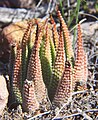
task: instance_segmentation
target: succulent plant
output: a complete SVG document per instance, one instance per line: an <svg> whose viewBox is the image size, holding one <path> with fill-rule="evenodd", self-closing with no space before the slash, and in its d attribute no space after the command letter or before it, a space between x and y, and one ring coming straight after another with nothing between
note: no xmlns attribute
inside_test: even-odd
<svg viewBox="0 0 98 120"><path fill-rule="evenodd" d="M62 16L61 15L60 11L58 9L58 13L57 11L58 15L58 17L60 21L63 32L64 36L64 44L66 56L66 59L71 62L72 65L73 63L74 57L74 53L72 47L72 40L71 42L69 31L67 26Z"/></svg>
<svg viewBox="0 0 98 120"><path fill-rule="evenodd" d="M18 46L16 50L15 57L13 53L10 57L14 58L9 60L14 60L14 66L10 67L10 71L13 67L13 71L11 79L11 84L15 98L18 102L23 104L23 107L25 111L30 111L30 110L35 112L38 109L44 104L48 104L50 99L51 102L57 106L61 107L68 99L74 91L79 90L80 90L79 86L80 86L82 90L86 89L87 71L87 58L85 53L84 50L82 41L80 24L78 24L78 35L77 44L76 59L74 56L74 52L72 48L72 42L70 38L69 31L65 22L59 10L57 11L59 22L60 20L60 28L59 33L56 27L56 24L51 15L50 18L50 23L48 20L42 21L38 19L35 19L28 21L28 25L23 37ZM86 84L81 85L81 81ZM75 61L75 66L74 64ZM49 99L48 98L49 95Z"/></svg>
<svg viewBox="0 0 98 120"><path fill-rule="evenodd" d="M12 82L11 80L12 84L12 89L15 96L15 99L20 103L22 103L22 93L21 95L22 90L22 86L21 81L22 83L21 78L21 66L22 62L21 61L22 49L20 48L20 44L17 48L17 54L14 65L12 77Z"/></svg>
<svg viewBox="0 0 98 120"><path fill-rule="evenodd" d="M53 33L53 37L55 48L56 52L57 51L59 42L59 37L57 29L56 24L51 14L50 16L50 20L52 25L53 25L52 29Z"/></svg>
<svg viewBox="0 0 98 120"><path fill-rule="evenodd" d="M46 88L43 80L41 66L39 53L41 40L42 40L43 26L39 24L37 24L36 38L35 41L34 45L32 49L31 55L29 61L27 74L27 78L29 81L33 81L35 90L36 97L39 103L40 103L45 99L46 95Z"/></svg>
<svg viewBox="0 0 98 120"><path fill-rule="evenodd" d="M41 65L42 69L43 79L48 90L49 86L50 80L52 72L52 61L51 48L50 44L51 36L51 31L48 24L44 27L46 27L45 36L43 37L40 53Z"/></svg>
<svg viewBox="0 0 98 120"><path fill-rule="evenodd" d="M65 68L61 78L58 85L54 98L52 103L54 103L52 104L59 107L63 106L63 104L67 102L69 97L71 97L72 89L72 68L70 62L66 61L65 64Z"/></svg>
<svg viewBox="0 0 98 120"><path fill-rule="evenodd" d="M35 93L34 84L32 81L26 80L25 80L23 88L23 106L24 110L29 112L30 111L34 111L39 109L39 104L36 97Z"/></svg>
<svg viewBox="0 0 98 120"><path fill-rule="evenodd" d="M86 89L86 84L88 72L86 71L88 71L87 68L87 57L83 47L83 44L82 37L80 24L78 24L78 34L77 45L76 56L74 68L73 79L73 90L77 91L78 90L82 90Z"/></svg>
<svg viewBox="0 0 98 120"><path fill-rule="evenodd" d="M61 77L64 70L65 64L65 56L64 47L63 34L62 30L60 30L59 43L58 48L56 54L56 56L54 64L52 73L51 78L50 84L49 87L49 95L51 102L53 99L58 85L59 80Z"/></svg>

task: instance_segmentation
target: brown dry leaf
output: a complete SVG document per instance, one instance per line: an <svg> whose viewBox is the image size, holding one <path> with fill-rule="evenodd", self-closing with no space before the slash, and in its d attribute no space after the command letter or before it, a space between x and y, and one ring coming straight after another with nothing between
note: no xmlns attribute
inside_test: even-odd
<svg viewBox="0 0 98 120"><path fill-rule="evenodd" d="M0 77L0 115L2 115L2 113L8 101L8 94L9 96L6 83L5 79L1 74Z"/></svg>
<svg viewBox="0 0 98 120"><path fill-rule="evenodd" d="M7 43L12 43L16 41L17 42L21 41L25 31L26 31L27 25L28 27L28 22L29 20L24 20L19 22L13 23L9 25L4 28L3 29L1 34L3 39L3 43L5 40L5 39L9 42ZM35 23L36 20L35 19L31 19L30 21L31 21L33 25L31 30L34 31L34 25L36 22ZM40 20L42 19L37 19L38 22L42 21ZM43 21L42 23L44 23ZM1 43L1 39L0 41Z"/></svg>
<svg viewBox="0 0 98 120"><path fill-rule="evenodd" d="M27 26L27 21L25 21L21 22L13 23L3 29L0 35L0 60L3 62L8 62L10 51L10 45L11 45L15 46L17 42L18 42L22 39L25 29Z"/></svg>
<svg viewBox="0 0 98 120"><path fill-rule="evenodd" d="M12 43L17 42L21 41L25 31L26 31L26 29L28 25L28 20L24 20L19 22L13 23L3 29L2 34L4 41L5 39L9 42L7 43L11 43L14 44ZM31 20L32 24L35 24L35 19L33 19ZM31 30L33 31L34 29L34 25L33 25ZM40 21L40 19L38 19L36 20Z"/></svg>
<svg viewBox="0 0 98 120"><path fill-rule="evenodd" d="M11 45L16 46L17 44L17 43L21 42L23 37L24 33L25 32L28 25L28 20L23 20L25 21L21 21L19 22L13 23L4 28L3 29L0 35L0 60L4 62L7 61L8 62L9 55L10 51L10 46L13 46ZM35 27L33 24L32 30L33 33L35 29L34 27ZM32 21L34 24L35 20L33 18ZM38 20L40 20L39 18Z"/></svg>
<svg viewBox="0 0 98 120"><path fill-rule="evenodd" d="M12 43L13 45L13 42L17 42L21 41L22 38L25 30L26 30L27 26L27 22L25 19L25 21L13 23L3 29L2 33L4 41L5 39L9 42L7 43Z"/></svg>

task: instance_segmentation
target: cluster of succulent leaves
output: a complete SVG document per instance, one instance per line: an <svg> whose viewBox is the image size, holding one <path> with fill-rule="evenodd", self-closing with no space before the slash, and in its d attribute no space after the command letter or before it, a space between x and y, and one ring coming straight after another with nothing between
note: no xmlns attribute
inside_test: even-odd
<svg viewBox="0 0 98 120"><path fill-rule="evenodd" d="M86 89L87 69L87 60L86 55L84 51L83 46L81 35L81 31L80 24L78 24L78 33L77 46L77 50L73 52L72 45L72 41L71 41L69 32L66 24L59 10L57 12L58 18L60 22L60 26L57 31L56 23L51 15L50 18L43 21L39 19L28 20L28 26L21 41L14 47L12 47L10 58L9 72L10 76L10 86L11 92L14 97L16 101L17 102L22 104L25 111L34 111L38 109L44 104L48 104L50 98L51 103L56 106L62 106L68 99L71 95L73 91L82 90Z"/></svg>

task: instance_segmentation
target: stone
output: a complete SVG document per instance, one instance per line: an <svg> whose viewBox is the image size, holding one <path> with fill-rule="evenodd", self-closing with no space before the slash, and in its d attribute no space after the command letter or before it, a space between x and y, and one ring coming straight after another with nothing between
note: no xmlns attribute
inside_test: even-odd
<svg viewBox="0 0 98 120"><path fill-rule="evenodd" d="M3 111L6 106L8 101L8 97L9 93L8 94L7 86L5 78L1 75L0 76L0 115L2 115Z"/></svg>

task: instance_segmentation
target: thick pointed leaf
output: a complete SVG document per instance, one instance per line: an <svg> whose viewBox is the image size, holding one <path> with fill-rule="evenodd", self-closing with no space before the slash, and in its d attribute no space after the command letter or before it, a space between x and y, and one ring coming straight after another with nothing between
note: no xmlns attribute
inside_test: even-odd
<svg viewBox="0 0 98 120"><path fill-rule="evenodd" d="M22 93L21 95L22 89L21 76L21 63L22 49L19 47L21 46L18 46L17 51L17 55L15 61L13 74L12 81L12 86L15 97L16 101L20 103L22 103Z"/></svg>
<svg viewBox="0 0 98 120"><path fill-rule="evenodd" d="M38 108L39 110L39 104L36 98L34 86L34 83L31 81L26 80L24 83L23 90L23 106L24 110L28 112L31 111L35 112Z"/></svg>
<svg viewBox="0 0 98 120"><path fill-rule="evenodd" d="M61 77L64 70L65 64L65 59L64 44L63 35L62 31L60 31L59 44L56 56L55 62L53 68L52 75L49 88L49 96L51 101L52 101L56 91L58 84L59 81Z"/></svg>
<svg viewBox="0 0 98 120"><path fill-rule="evenodd" d="M43 43L41 47L42 47L41 50L40 55L41 53L40 57L41 55L40 59L41 57L41 63L42 69L43 79L47 88L49 87L50 80L52 72L52 60L51 53L50 42L51 36L49 26L47 23L45 30L45 35L43 41Z"/></svg>
<svg viewBox="0 0 98 120"><path fill-rule="evenodd" d="M74 69L73 79L73 83L72 87L73 85L73 90L77 91L78 90L82 90L86 89L87 74L87 58L85 54L85 52L83 46L82 36L80 24L78 24L78 33L77 46L76 57Z"/></svg>
<svg viewBox="0 0 98 120"><path fill-rule="evenodd" d="M60 107L64 105L63 104L67 102L69 97L71 96L72 88L72 71L71 64L70 63L66 61L65 63L65 67L61 80L59 82L55 96L53 100L53 105Z"/></svg>
<svg viewBox="0 0 98 120"><path fill-rule="evenodd" d="M22 39L21 48L22 46L22 80L23 82L26 78L27 73L26 75L27 72L27 68L28 56L28 49L27 45L28 45L30 39L30 35L31 31L32 23L30 20L28 23L28 26L26 30Z"/></svg>
<svg viewBox="0 0 98 120"><path fill-rule="evenodd" d="M64 36L64 43L66 56L66 59L71 62L72 65L74 61L73 62L74 58L74 53L72 47L72 41L71 41L68 28L62 16L61 15L60 11L58 9L57 15L58 13L58 17L60 21L63 32Z"/></svg>
<svg viewBox="0 0 98 120"><path fill-rule="evenodd" d="M39 23L37 26L36 37L36 39L32 50L28 66L27 79L34 82L35 93L38 101L39 103L43 103L42 102L46 97L46 89L45 85L43 81L41 66L39 54L41 39L42 41L43 30L44 26L43 28Z"/></svg>
<svg viewBox="0 0 98 120"><path fill-rule="evenodd" d="M52 29L53 39L55 47L56 52L57 52L59 41L59 37L57 29L56 24L52 16L50 16L51 23L52 25Z"/></svg>

